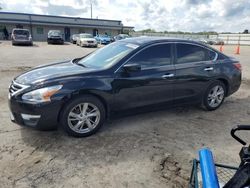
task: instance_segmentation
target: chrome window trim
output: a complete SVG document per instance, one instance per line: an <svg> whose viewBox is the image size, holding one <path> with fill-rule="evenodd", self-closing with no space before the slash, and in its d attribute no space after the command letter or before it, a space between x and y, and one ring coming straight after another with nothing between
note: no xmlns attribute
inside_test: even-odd
<svg viewBox="0 0 250 188"><path fill-rule="evenodd" d="M141 52L141 51L153 46L155 46L161 44L172 44L175 42L161 42L159 43L151 44L147 46L146 46L138 51L134 54L120 66L118 67L114 73L117 73L121 67L122 67L128 62L136 55ZM172 64L168 65L164 65L160 66L157 67L167 66L174 65ZM157 68L156 66L155 68ZM144 70L143 68L142 70Z"/></svg>

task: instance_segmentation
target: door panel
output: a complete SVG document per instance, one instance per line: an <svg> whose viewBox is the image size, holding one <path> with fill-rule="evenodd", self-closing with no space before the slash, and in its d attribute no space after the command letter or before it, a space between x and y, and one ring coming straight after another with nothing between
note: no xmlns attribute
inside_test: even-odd
<svg viewBox="0 0 250 188"><path fill-rule="evenodd" d="M157 44L153 44L145 47L137 52L125 65L131 65L135 64L141 68L141 70L133 71L127 71L123 68L116 73L115 79L113 83L113 87L115 92L115 99L116 109L121 110L130 108L139 107L165 102L172 103L173 97L173 81L175 73L175 68L173 64L173 45L169 43L161 43Z"/></svg>
<svg viewBox="0 0 250 188"><path fill-rule="evenodd" d="M206 69L215 67L213 62L195 62L197 63L180 64L175 66L176 70L175 79L174 90L175 102L182 103L191 103L200 101L201 98L210 81L214 75L214 70L208 71L204 70Z"/></svg>
<svg viewBox="0 0 250 188"><path fill-rule="evenodd" d="M65 41L69 41L70 39L70 28L69 27L65 27L64 29L65 37Z"/></svg>
<svg viewBox="0 0 250 188"><path fill-rule="evenodd" d="M175 78L174 89L175 103L191 103L200 102L203 95L210 82L216 75L215 63L214 59L216 54L213 52L203 47L192 44L176 44L176 49L175 47L176 52L175 69L176 69Z"/></svg>
<svg viewBox="0 0 250 188"><path fill-rule="evenodd" d="M138 72L130 73L122 72L117 75L113 83L113 87L115 92L115 106L116 110L121 110L149 105L165 102L171 104L173 99L173 77L171 77L171 73L173 75L175 74L174 65L166 66L160 68L146 69L142 70Z"/></svg>

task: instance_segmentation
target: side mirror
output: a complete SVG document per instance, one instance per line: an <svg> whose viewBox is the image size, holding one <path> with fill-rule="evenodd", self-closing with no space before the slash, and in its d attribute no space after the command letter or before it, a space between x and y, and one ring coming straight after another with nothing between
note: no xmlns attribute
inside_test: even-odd
<svg viewBox="0 0 250 188"><path fill-rule="evenodd" d="M137 72L141 70L141 65L137 64L127 64L123 66L123 69L127 72Z"/></svg>

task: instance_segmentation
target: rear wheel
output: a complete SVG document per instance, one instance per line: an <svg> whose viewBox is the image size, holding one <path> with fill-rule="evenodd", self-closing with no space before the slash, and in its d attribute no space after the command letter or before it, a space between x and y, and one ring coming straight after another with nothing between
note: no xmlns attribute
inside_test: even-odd
<svg viewBox="0 0 250 188"><path fill-rule="evenodd" d="M99 128L103 125L105 118L105 110L104 106L100 100L95 97L87 95L75 99L68 103L63 110L60 122L67 133L72 136L79 137L84 137L89 136L97 132Z"/></svg>
<svg viewBox="0 0 250 188"><path fill-rule="evenodd" d="M224 83L223 83L220 81L216 81L210 85L207 90L203 98L203 106L205 109L210 111L215 110L221 106L221 105L224 101L226 93L226 89Z"/></svg>

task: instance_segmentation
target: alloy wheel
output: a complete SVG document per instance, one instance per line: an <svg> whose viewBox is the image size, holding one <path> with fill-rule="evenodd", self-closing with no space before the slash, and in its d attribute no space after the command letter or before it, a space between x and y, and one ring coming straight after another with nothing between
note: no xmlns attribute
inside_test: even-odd
<svg viewBox="0 0 250 188"><path fill-rule="evenodd" d="M68 124L71 130L78 133L87 133L95 129L98 124L100 120L100 111L94 104L85 102L87 103L81 103L72 108L68 115Z"/></svg>
<svg viewBox="0 0 250 188"><path fill-rule="evenodd" d="M213 87L210 91L208 95L207 102L208 100L208 105L213 108L215 108L219 106L222 102L224 98L225 92L223 87L219 85L217 85Z"/></svg>

